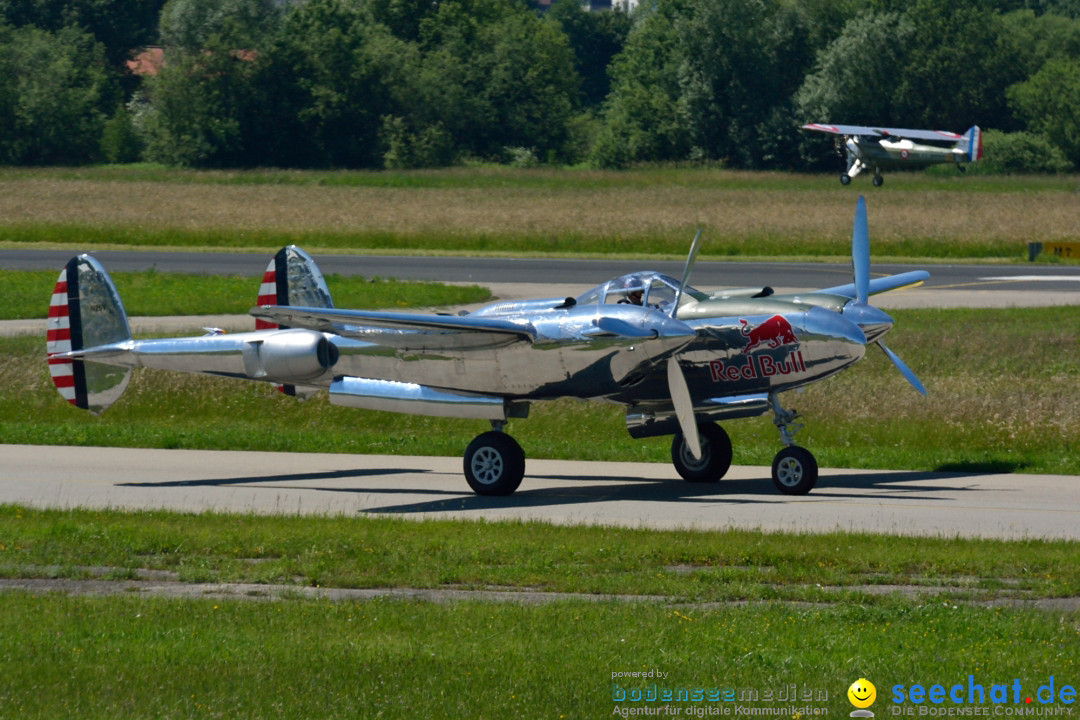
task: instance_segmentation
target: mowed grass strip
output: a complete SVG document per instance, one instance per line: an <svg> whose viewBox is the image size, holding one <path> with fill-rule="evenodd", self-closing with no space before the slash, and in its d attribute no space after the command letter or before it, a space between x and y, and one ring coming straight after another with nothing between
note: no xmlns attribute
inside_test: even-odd
<svg viewBox="0 0 1080 720"><path fill-rule="evenodd" d="M972 601L1080 596L1080 542L1043 540L1009 541L826 533L769 533L745 530L707 531L552 525L540 522L424 520L339 516L289 516L97 510L46 510L0 505L0 577L136 578L136 570L170 572L176 582L203 583L240 582L330 588L418 588L489 589L657 597L673 603L700 603L754 600L885 603L872 589L910 585L910 595Z"/></svg>
<svg viewBox="0 0 1080 720"><path fill-rule="evenodd" d="M798 443L814 451L822 467L886 468L916 470L992 470L1080 474L1080 365L1074 356L1080 330L1080 307L1049 309L897 310L888 343L919 376L930 392L927 398L915 392L882 354L869 347L867 357L849 371L781 398L800 412L805 426L797 435ZM48 379L43 338L24 337L0 339L0 385L9 390L0 396L0 442L16 443L459 456L473 437L488 428L487 422L391 414L330 406L324 394L301 404L264 384L166 372L136 371L124 396L99 418L75 410L58 396ZM670 438L631 440L625 431L624 414L619 406L564 400L534 404L529 419L512 421L509 428L532 458L669 462ZM781 444L769 416L728 422L737 464L768 465Z"/></svg>
<svg viewBox="0 0 1080 720"><path fill-rule="evenodd" d="M852 710L845 693L853 678L869 677L877 684L877 710L885 713L892 685L967 683L968 675L986 688L1019 682L1026 696L1054 678L1056 691L1080 676L1075 616L930 603L797 609L785 605L691 611L661 606L574 602L540 606L480 603L439 604L381 601L353 605L318 602L171 601L158 598L81 598L0 593L0 653L6 660L0 679L0 702L13 717L146 718L226 717L231 718L577 718L613 716L618 691L646 688L732 690L759 701L670 703L683 716L735 707L779 708L778 693L796 688L827 699L811 704L839 717ZM659 670L665 679L616 678L614 674ZM1035 707L1066 712L1070 706L1056 702ZM663 708L663 703L638 703L631 707ZM760 701L767 690L775 700Z"/></svg>
<svg viewBox="0 0 1080 720"><path fill-rule="evenodd" d="M111 273L128 316L147 316L230 314L245 314L255 305L259 287L259 277L221 276L149 271ZM337 306L371 309L431 308L483 302L491 298L490 290L477 286L456 286L433 282L409 282L375 277L331 275L325 276ZM0 269L0 320L43 318L47 316L50 295L62 268L51 271L19 271Z"/></svg>
<svg viewBox="0 0 1080 720"><path fill-rule="evenodd" d="M758 257L848 257L856 189L839 187L832 177L695 169L616 172L458 170L407 174L267 174L167 172L133 173L122 183L106 171L0 172L0 242L50 244L72 247L162 246L199 248L264 249L295 242L313 251L402 251L436 253L683 256L697 227L704 228L703 256L721 258ZM1079 182L1074 178L953 178L897 173L887 190L868 192L874 258L1027 259L1027 242L1080 238L1080 208L1072 201Z"/></svg>

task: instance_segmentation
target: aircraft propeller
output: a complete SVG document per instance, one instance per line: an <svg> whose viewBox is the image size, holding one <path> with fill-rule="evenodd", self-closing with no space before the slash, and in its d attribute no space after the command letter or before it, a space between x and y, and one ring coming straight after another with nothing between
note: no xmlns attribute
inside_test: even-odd
<svg viewBox="0 0 1080 720"><path fill-rule="evenodd" d="M923 395L927 395L927 390L910 368L879 339L893 326L893 319L881 310L868 304L869 295L870 269L869 235L866 205L864 196L859 196L856 211L852 242L852 255L854 282L856 294L855 302L847 305L843 310L842 314L863 329L868 339L878 345L913 387Z"/></svg>
<svg viewBox="0 0 1080 720"><path fill-rule="evenodd" d="M702 456L702 451L693 404L686 379L676 355L671 355L667 362L667 377L669 392L679 425L688 448L695 459L700 460ZM693 241L687 259L681 281L677 289L670 314L675 319L681 298L700 249L702 230L699 227Z"/></svg>

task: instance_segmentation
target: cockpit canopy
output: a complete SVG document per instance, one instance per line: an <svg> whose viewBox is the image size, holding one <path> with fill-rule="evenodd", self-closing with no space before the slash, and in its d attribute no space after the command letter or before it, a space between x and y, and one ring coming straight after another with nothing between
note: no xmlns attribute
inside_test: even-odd
<svg viewBox="0 0 1080 720"><path fill-rule="evenodd" d="M671 304L674 300L679 286L679 281L667 275L653 271L643 271L620 276L596 287L580 296L576 300L578 305L627 303L654 307L664 310L670 309ZM700 300L706 299L707 295L687 285L683 290L684 296Z"/></svg>

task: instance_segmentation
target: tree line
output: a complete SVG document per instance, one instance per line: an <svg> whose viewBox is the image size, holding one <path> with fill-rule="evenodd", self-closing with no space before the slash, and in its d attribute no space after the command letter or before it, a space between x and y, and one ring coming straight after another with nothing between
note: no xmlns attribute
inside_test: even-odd
<svg viewBox="0 0 1080 720"><path fill-rule="evenodd" d="M1070 171L1080 161L1080 0L643 0L633 12L584 10L578 0L556 0L548 8L511 0L0 0L0 164L43 165L149 161L189 167L404 168L447 166L472 159L490 162L620 167L643 162L717 162L733 168L810 170L837 167L829 138L810 137L797 128L807 121L963 130L976 123L986 131L987 165L998 171ZM164 63L156 73L139 77L126 69L133 52L150 44L164 47Z"/></svg>

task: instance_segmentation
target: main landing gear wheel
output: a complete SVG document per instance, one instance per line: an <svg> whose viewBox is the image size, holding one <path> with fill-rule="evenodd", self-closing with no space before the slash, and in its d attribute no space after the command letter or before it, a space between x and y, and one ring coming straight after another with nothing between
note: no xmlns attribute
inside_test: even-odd
<svg viewBox="0 0 1080 720"><path fill-rule="evenodd" d="M845 173L840 176L840 183L845 186L850 184L852 179L849 175Z"/></svg>
<svg viewBox="0 0 1080 720"><path fill-rule="evenodd" d="M702 458L695 459L681 432L675 435L672 444L671 453L672 461L679 475L689 482L716 482L724 476L730 467L733 454L730 438L724 429L715 423L702 423L697 426L702 445Z"/></svg>
<svg viewBox="0 0 1080 720"><path fill-rule="evenodd" d="M873 186L879 187L883 184L884 180L883 176L879 175L875 175L872 181Z"/></svg>
<svg viewBox="0 0 1080 720"><path fill-rule="evenodd" d="M525 467L525 453L518 443L511 437L500 431L490 431L477 436L469 445L464 455L464 472L467 482L476 494L488 496L504 496L512 494L519 486L523 478Z"/></svg>
<svg viewBox="0 0 1080 720"><path fill-rule="evenodd" d="M818 478L818 466L816 460L810 452L800 446L789 446L780 451L775 457L772 466L772 478L775 486L781 493L791 495L803 495L808 493L815 485Z"/></svg>

